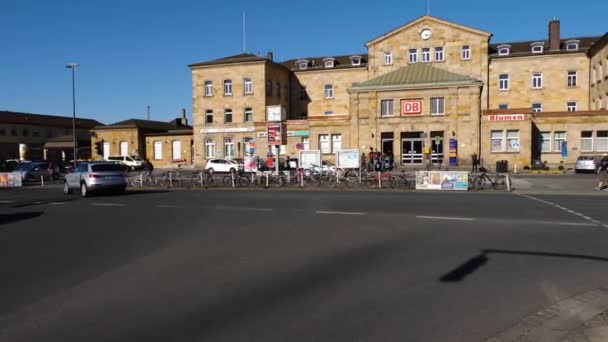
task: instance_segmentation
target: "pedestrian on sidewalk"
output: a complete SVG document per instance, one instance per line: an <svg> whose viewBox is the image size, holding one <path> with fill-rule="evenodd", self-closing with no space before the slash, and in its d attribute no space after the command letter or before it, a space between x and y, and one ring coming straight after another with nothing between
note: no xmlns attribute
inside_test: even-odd
<svg viewBox="0 0 608 342"><path fill-rule="evenodd" d="M603 190L608 182L608 154L605 153L599 163L598 172L598 184L595 190Z"/></svg>
<svg viewBox="0 0 608 342"><path fill-rule="evenodd" d="M478 172L479 159L476 153L474 152L471 157L472 159L472 172Z"/></svg>

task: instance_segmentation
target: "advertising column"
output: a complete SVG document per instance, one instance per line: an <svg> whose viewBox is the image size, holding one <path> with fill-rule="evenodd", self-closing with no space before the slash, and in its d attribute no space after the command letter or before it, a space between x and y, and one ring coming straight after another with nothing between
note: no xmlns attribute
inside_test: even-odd
<svg viewBox="0 0 608 342"><path fill-rule="evenodd" d="M266 110L267 112L267 135L269 150L271 146L275 146L274 150L275 166L277 174L279 173L279 147L287 142L287 133L285 121L286 117L285 109L281 106L267 106Z"/></svg>
<svg viewBox="0 0 608 342"><path fill-rule="evenodd" d="M457 148L457 139L453 138L450 138L449 143L449 165L452 166L457 166L458 164L458 160L457 162L458 157Z"/></svg>

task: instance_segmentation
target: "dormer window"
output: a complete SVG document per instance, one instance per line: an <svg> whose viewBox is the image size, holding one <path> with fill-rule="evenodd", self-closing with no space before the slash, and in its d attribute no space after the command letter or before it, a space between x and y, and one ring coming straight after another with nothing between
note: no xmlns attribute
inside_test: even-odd
<svg viewBox="0 0 608 342"><path fill-rule="evenodd" d="M543 53L544 49L544 42L536 42L531 44L531 52L535 54L539 53Z"/></svg>
<svg viewBox="0 0 608 342"><path fill-rule="evenodd" d="M351 65L354 66L360 66L361 64L361 56L352 56L350 57Z"/></svg>
<svg viewBox="0 0 608 342"><path fill-rule="evenodd" d="M324 67L327 68L333 68L335 63L335 59L333 58L325 58L324 60L323 58Z"/></svg>
<svg viewBox="0 0 608 342"><path fill-rule="evenodd" d="M308 68L308 60L299 60L298 59L297 64L299 70L304 70Z"/></svg>
<svg viewBox="0 0 608 342"><path fill-rule="evenodd" d="M576 40L569 40L565 42L567 51L575 51L579 49L579 45L580 41Z"/></svg>
<svg viewBox="0 0 608 342"><path fill-rule="evenodd" d="M511 46L509 45L500 45L497 47L498 51L498 55L501 56L505 56L509 55Z"/></svg>

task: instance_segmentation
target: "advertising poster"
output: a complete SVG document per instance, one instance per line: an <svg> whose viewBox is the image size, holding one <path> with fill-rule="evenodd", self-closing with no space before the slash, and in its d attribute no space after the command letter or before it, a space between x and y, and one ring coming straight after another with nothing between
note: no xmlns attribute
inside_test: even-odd
<svg viewBox="0 0 608 342"><path fill-rule="evenodd" d="M244 171L247 172L257 172L257 166L256 164L253 156L246 156L244 159Z"/></svg>
<svg viewBox="0 0 608 342"><path fill-rule="evenodd" d="M268 145L274 146L281 145L282 145L281 138L281 123L268 123L267 126L267 135Z"/></svg>
<svg viewBox="0 0 608 342"><path fill-rule="evenodd" d="M336 152L336 159L338 168L359 168L360 162L360 157L359 150L355 149L344 149Z"/></svg>
<svg viewBox="0 0 608 342"><path fill-rule="evenodd" d="M321 155L320 150L301 150L299 154L299 162L300 168L307 169L311 168L313 164L314 165L319 166L321 165Z"/></svg>
<svg viewBox="0 0 608 342"><path fill-rule="evenodd" d="M468 171L416 171L416 190L468 190Z"/></svg>
<svg viewBox="0 0 608 342"><path fill-rule="evenodd" d="M0 173L0 187L20 187L22 186L22 182L21 175L19 172L13 172L9 173Z"/></svg>

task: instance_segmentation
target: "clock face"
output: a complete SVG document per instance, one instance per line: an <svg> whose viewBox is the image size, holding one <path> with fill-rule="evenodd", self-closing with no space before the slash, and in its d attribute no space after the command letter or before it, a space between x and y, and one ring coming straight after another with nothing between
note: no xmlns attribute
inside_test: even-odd
<svg viewBox="0 0 608 342"><path fill-rule="evenodd" d="M426 40L430 38L432 34L432 33L430 29L423 29L420 34L422 39Z"/></svg>

